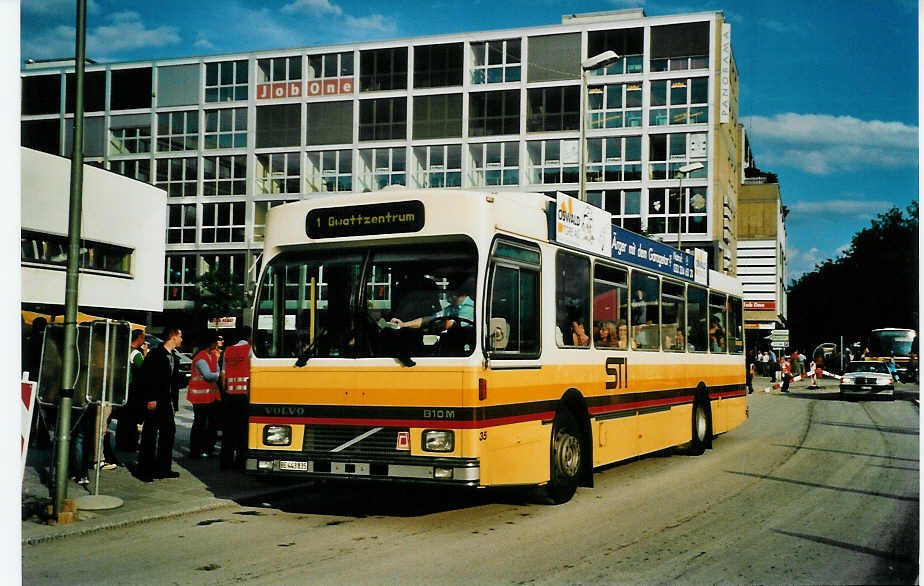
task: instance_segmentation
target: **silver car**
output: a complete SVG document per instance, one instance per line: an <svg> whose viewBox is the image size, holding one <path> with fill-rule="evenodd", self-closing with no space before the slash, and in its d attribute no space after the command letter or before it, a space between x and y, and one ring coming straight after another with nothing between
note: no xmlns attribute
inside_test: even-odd
<svg viewBox="0 0 924 586"><path fill-rule="evenodd" d="M894 393L894 378L884 363L875 361L853 361L848 364L845 372L842 377L840 385L840 394L842 398L851 397L866 397L883 394L893 399Z"/></svg>

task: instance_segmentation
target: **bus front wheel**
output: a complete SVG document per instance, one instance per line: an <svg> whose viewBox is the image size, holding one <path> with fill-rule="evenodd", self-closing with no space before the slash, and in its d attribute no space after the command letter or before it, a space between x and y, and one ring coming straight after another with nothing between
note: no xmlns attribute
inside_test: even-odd
<svg viewBox="0 0 924 586"><path fill-rule="evenodd" d="M572 414L566 410L562 410L556 415L553 425L550 455L551 459L550 478L547 488L548 495L555 504L562 504L571 499L577 488L584 457L579 428Z"/></svg>
<svg viewBox="0 0 924 586"><path fill-rule="evenodd" d="M710 415L707 407L705 401L699 398L694 401L692 416L692 437L689 451L691 455L700 455L704 453L709 444L711 429Z"/></svg>

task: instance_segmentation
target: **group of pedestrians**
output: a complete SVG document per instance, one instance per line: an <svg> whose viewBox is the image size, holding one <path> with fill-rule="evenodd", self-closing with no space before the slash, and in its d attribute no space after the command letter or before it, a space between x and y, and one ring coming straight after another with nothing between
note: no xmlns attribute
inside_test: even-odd
<svg viewBox="0 0 924 586"><path fill-rule="evenodd" d="M243 468L246 448L247 406L249 382L250 328L245 326L241 331L239 342L222 353L223 337L215 332L210 333L204 348L194 355L186 397L193 406L194 418L190 439L190 458L202 458L214 455L218 429L222 430L221 468ZM138 396L144 412L136 475L141 481L150 482L157 478L176 478L180 474L172 468L172 453L176 431L174 416L179 408L179 390L187 383L179 371L176 350L181 347L183 339L182 329L170 327L166 330L163 344L145 354L139 366L132 358L132 378L130 394Z"/></svg>

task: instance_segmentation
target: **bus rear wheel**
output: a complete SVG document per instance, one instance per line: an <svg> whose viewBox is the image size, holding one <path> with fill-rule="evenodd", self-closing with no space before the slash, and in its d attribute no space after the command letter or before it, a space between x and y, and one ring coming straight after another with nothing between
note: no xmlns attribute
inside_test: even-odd
<svg viewBox="0 0 924 586"><path fill-rule="evenodd" d="M709 444L711 429L709 412L704 401L698 398L694 402L692 414L692 437L689 450L690 455L700 455L704 453Z"/></svg>
<svg viewBox="0 0 924 586"><path fill-rule="evenodd" d="M583 451L579 428L572 414L567 410L557 413L553 425L550 455L551 459L550 472L550 478L547 488L547 493L550 499L556 504L561 504L570 500L576 491L585 456Z"/></svg>

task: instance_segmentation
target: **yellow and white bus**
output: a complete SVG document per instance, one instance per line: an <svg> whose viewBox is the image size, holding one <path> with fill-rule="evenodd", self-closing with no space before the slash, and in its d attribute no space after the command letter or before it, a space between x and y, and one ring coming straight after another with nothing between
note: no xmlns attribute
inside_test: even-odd
<svg viewBox="0 0 924 586"><path fill-rule="evenodd" d="M578 485L592 486L593 468L685 443L696 454L711 446L712 438L741 424L747 416L740 282L713 271L695 270L692 256L611 225L609 214L560 193L556 202L541 194L406 189L335 198L318 198L275 207L268 214L263 267L255 304L247 470L251 473L346 479L370 479L471 486L545 485L555 503L569 500Z"/></svg>

